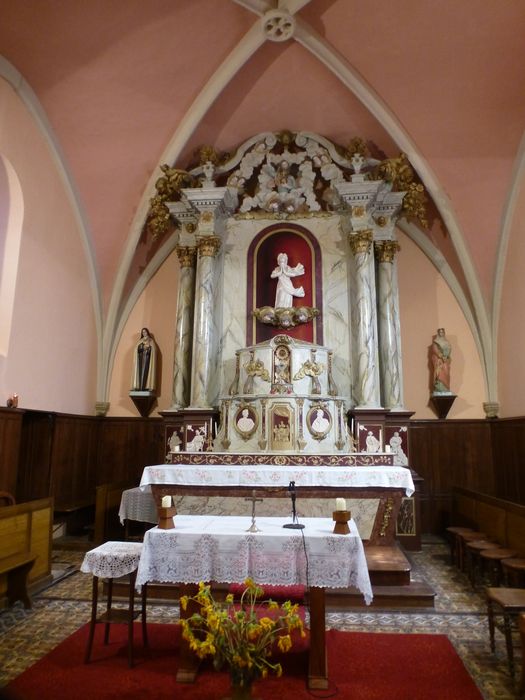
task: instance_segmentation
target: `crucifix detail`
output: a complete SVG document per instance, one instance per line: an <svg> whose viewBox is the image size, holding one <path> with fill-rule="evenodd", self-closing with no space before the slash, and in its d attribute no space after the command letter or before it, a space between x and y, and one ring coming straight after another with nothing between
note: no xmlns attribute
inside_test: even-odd
<svg viewBox="0 0 525 700"><path fill-rule="evenodd" d="M256 491L252 489L252 496L244 499L246 501L252 501L252 521L251 526L246 530L249 532L258 532L259 530L256 525L255 520L255 508L257 502L261 502L264 500L261 498L256 498Z"/></svg>

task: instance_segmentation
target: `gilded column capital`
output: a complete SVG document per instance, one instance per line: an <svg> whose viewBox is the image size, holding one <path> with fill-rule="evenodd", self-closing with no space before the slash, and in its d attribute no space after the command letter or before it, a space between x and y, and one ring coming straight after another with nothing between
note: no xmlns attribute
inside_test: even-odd
<svg viewBox="0 0 525 700"><path fill-rule="evenodd" d="M195 266L196 254L196 248L187 246L177 246L176 250L180 265L182 268L191 267Z"/></svg>
<svg viewBox="0 0 525 700"><path fill-rule="evenodd" d="M374 247L376 258L379 263L393 263L396 253L400 251L400 246L397 241L391 240L381 241L375 242Z"/></svg>
<svg viewBox="0 0 525 700"><path fill-rule="evenodd" d="M197 246L199 253L200 257L206 256L211 257L215 257L219 250L221 245L221 241L220 237L216 236L204 236L199 238L197 242Z"/></svg>
<svg viewBox="0 0 525 700"><path fill-rule="evenodd" d="M349 241L352 252L355 255L362 253L370 253L373 238L373 234L371 230L364 230L349 234Z"/></svg>

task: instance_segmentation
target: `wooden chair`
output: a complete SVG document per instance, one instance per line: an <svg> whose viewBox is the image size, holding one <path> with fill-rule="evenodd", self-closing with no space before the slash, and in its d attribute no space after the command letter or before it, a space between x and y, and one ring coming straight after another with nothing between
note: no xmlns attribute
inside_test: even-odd
<svg viewBox="0 0 525 700"><path fill-rule="evenodd" d="M518 550L501 547L485 549L479 552L481 574L487 573L490 586L500 586L503 578L502 569L502 564L505 559L516 557Z"/></svg>
<svg viewBox="0 0 525 700"><path fill-rule="evenodd" d="M466 551L466 543L476 540L485 540L489 538L485 532L477 531L468 531L457 534L458 557L458 567L463 572L467 572Z"/></svg>
<svg viewBox="0 0 525 700"><path fill-rule="evenodd" d="M471 533L475 531L472 528L456 526L451 526L446 528L450 549L451 564L460 568L459 555L460 545L459 536L466 533Z"/></svg>
<svg viewBox="0 0 525 700"><path fill-rule="evenodd" d="M514 679L515 673L512 632L513 622L517 622L519 615L525 612L525 589L508 588L500 587L489 587L486 589L487 601L487 610L491 651L495 652L495 634L496 622L496 618L502 617L503 621L502 629L505 639L510 676Z"/></svg>
<svg viewBox="0 0 525 700"><path fill-rule="evenodd" d="M512 558L506 559L501 562L502 574L503 582L504 586L508 587L525 588L525 558Z"/></svg>
<svg viewBox="0 0 525 700"><path fill-rule="evenodd" d="M16 505L16 501L13 495L10 493L6 491L0 491L0 507L3 506L7 506Z"/></svg>

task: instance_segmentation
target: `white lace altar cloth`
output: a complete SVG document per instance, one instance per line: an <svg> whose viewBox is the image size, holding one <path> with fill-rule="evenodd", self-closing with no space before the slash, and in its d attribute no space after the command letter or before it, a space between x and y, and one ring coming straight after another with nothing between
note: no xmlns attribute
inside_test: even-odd
<svg viewBox="0 0 525 700"><path fill-rule="evenodd" d="M142 489L150 485L184 485L207 486L288 487L290 481L295 481L296 487L329 487L352 488L374 487L391 488L404 488L407 497L411 496L415 489L410 469L394 466L367 467L309 466L302 467L290 466L258 465L254 468L241 465L187 465L167 464L145 467L140 484Z"/></svg>
<svg viewBox="0 0 525 700"><path fill-rule="evenodd" d="M302 585L331 588L355 587L362 593L367 604L372 601L373 595L363 545L354 522L350 522L350 535L333 535L334 521L326 518L302 518L303 530L284 529L283 524L291 520L284 518L256 518L256 524L260 531L255 533L247 532L251 524L251 517L177 515L174 519L175 528L171 530L150 529L146 532L137 577L137 587L151 581L167 583L196 583L200 582L239 583L250 577L260 584L283 586Z"/></svg>
<svg viewBox="0 0 525 700"><path fill-rule="evenodd" d="M126 519L130 520L157 524L158 520L158 515L155 501L150 489L143 490L139 487L123 490L119 510L119 518L122 525Z"/></svg>
<svg viewBox="0 0 525 700"><path fill-rule="evenodd" d="M140 558L143 545L141 543L113 541L108 541L86 553L80 569L84 573L90 573L97 577L106 578L118 578L130 574L138 568Z"/></svg>

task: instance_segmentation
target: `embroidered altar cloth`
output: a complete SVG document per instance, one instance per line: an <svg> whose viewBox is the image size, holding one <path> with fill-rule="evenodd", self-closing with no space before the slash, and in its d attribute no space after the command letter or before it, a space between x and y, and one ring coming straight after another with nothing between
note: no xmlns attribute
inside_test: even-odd
<svg viewBox="0 0 525 700"><path fill-rule="evenodd" d="M151 485L183 485L236 487L234 486L255 487L288 487L290 481L295 481L296 487L324 487L357 488L371 487L392 488L404 488L407 498L412 495L415 489L410 469L394 466L367 467L309 466L302 467L292 466L258 465L254 468L241 465L205 465L165 464L145 467L140 484L143 490Z"/></svg>
<svg viewBox="0 0 525 700"><path fill-rule="evenodd" d="M260 532L247 532L252 518L233 516L209 516L177 515L174 519L175 528L170 530L151 529L146 532L137 577L137 586L150 582L193 583L201 582L238 583L250 577L260 584L283 586L302 585L326 588L342 588L355 587L362 593L367 604L372 601L372 590L363 545L354 522L350 520L350 535L333 535L333 520L325 518L302 518L303 530L286 529L282 526L291 520L284 518L257 518L256 524Z"/></svg>

